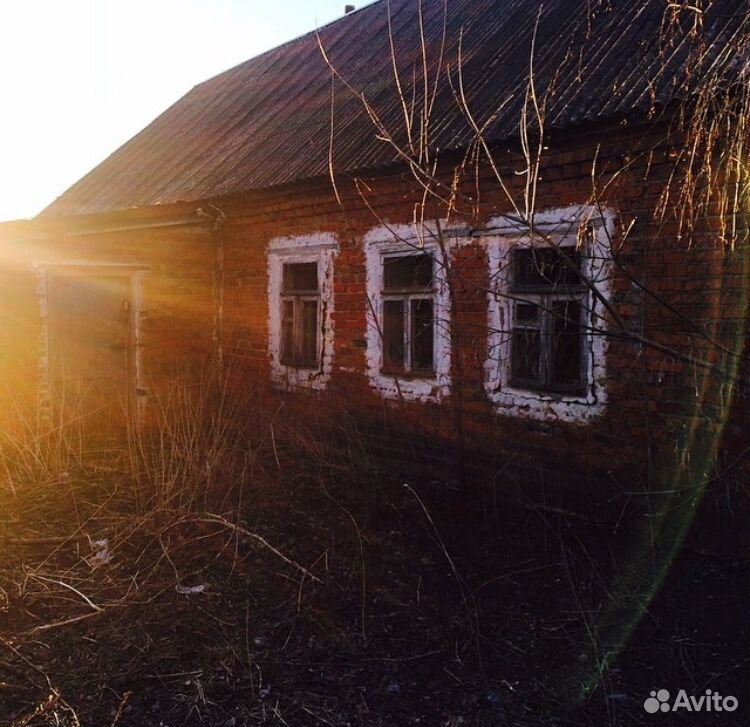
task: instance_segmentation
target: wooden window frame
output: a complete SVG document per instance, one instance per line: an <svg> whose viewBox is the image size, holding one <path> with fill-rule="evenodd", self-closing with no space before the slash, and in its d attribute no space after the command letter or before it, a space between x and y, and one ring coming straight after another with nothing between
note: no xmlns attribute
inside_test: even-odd
<svg viewBox="0 0 750 727"><path fill-rule="evenodd" d="M547 284L521 284L517 281L520 266L518 253L534 249L556 249L549 247L530 248L518 246L511 249L511 280L510 291L513 298L510 332L510 348L508 382L511 387L545 394L582 396L586 394L588 387L588 348L586 332L588 328L589 308L589 292L584 282L563 284L556 287L554 283ZM578 344L579 379L574 385L552 381L551 360L553 355L555 315L552 308L556 302L574 302L580 306ZM540 331L539 377L535 379L519 377L514 371L516 333L525 330ZM525 304L534 306L539 310L537 326L518 321L517 307ZM585 254L581 253L578 262L579 271L585 270ZM566 246L558 251L560 255L565 254Z"/></svg>
<svg viewBox="0 0 750 727"><path fill-rule="evenodd" d="M286 366L299 369L316 369L320 366L321 352L321 300L320 261L282 261L281 266L282 278L286 266L316 264L318 286L316 290L308 289L299 289L285 290L283 282L279 298L280 304L280 322L279 357L280 363ZM305 359L302 355L304 336L304 328L302 310L305 302L314 302L316 306L315 347L315 354L314 359ZM291 302L293 307L292 337L293 349L290 355L285 346L285 314L286 304Z"/></svg>
<svg viewBox="0 0 750 727"><path fill-rule="evenodd" d="M435 257L430 250L417 252L387 253L382 255L381 263L383 270L381 292L381 307L380 326L382 341L380 370L382 374L404 378L430 378L436 376L436 366L437 328L435 314L438 305L435 276ZM386 288L385 264L390 260L414 256L415 254L428 255L432 262L432 272L430 284L426 287ZM413 321L412 302L426 299L432 303L433 317L432 326L432 365L428 368L413 368L415 340L413 329ZM385 317L384 313L386 301L397 301L403 303L403 338L404 364L403 368L389 367L386 363Z"/></svg>

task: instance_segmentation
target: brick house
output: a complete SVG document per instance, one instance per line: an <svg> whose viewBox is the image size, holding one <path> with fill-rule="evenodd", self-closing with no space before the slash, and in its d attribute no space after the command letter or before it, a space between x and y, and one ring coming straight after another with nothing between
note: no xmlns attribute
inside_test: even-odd
<svg viewBox="0 0 750 727"><path fill-rule="evenodd" d="M738 327L747 316L747 245L720 240L727 211L711 199L687 238L672 180L684 169L691 103L699 104L701 86L716 78L746 86L747 48L737 43L749 20L733 0L716 0L702 13L652 0L624 4L514 1L510 0L381 0L200 84L29 222L7 223L0 233L0 307L7 322L0 332L8 427L33 420L67 400L91 414L97 426L111 426L123 412L141 418L179 372L196 375L210 365L232 373L232 380L287 392L288 405L312 415L357 421L364 431L436 456L469 451L514 486L570 484L611 494L656 476L676 442L691 443L697 418L724 432L727 403L730 441L747 440L747 390L728 378Z"/></svg>

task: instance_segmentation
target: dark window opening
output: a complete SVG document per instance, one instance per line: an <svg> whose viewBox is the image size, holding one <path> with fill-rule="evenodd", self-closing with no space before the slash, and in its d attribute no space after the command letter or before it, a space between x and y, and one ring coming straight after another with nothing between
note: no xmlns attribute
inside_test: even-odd
<svg viewBox="0 0 750 727"><path fill-rule="evenodd" d="M584 323L586 290L580 277L581 256L578 251L559 248L521 248L513 251L511 290L524 292L524 300L515 302L513 306L511 341L511 386L564 394L584 394L587 377L586 351L586 327Z"/></svg>
<svg viewBox="0 0 750 727"><path fill-rule="evenodd" d="M294 358L295 342L295 305L294 300L284 300L282 303L282 330L281 353L281 358L284 363L288 363L292 362Z"/></svg>
<svg viewBox="0 0 750 727"><path fill-rule="evenodd" d="M537 330L515 328L513 332L512 345L512 354L513 376L514 382L540 382L541 333Z"/></svg>
<svg viewBox="0 0 750 727"><path fill-rule="evenodd" d="M305 368L316 368L319 364L319 348L318 343L320 298L317 261L310 263L288 263L283 265L281 313L281 362L287 365Z"/></svg>
<svg viewBox="0 0 750 727"><path fill-rule="evenodd" d="M581 255L579 251L572 248L554 247L550 248L520 248L513 251L513 289L518 290L544 289L555 288L556 290L581 287L582 283L580 276Z"/></svg>
<svg viewBox="0 0 750 727"><path fill-rule="evenodd" d="M383 318L384 370L402 373L405 369L405 350L404 343L405 337L404 300L385 300L383 308Z"/></svg>
<svg viewBox="0 0 750 727"><path fill-rule="evenodd" d="M384 291L422 290L431 289L433 282L433 258L430 254L421 252L403 256L384 258Z"/></svg>
<svg viewBox="0 0 750 727"><path fill-rule="evenodd" d="M413 371L422 371L431 372L434 367L434 328L433 301L429 299L417 299L411 301L411 318L412 344L411 367Z"/></svg>
<svg viewBox="0 0 750 727"><path fill-rule="evenodd" d="M299 340L300 351L300 364L304 365L307 364L313 366L317 364L317 343L318 321L318 300L301 300L300 341Z"/></svg>
<svg viewBox="0 0 750 727"><path fill-rule="evenodd" d="M283 287L282 289L284 293L312 293L317 294L319 289L318 274L318 265L315 261L308 263L296 263L284 264L283 269Z"/></svg>
<svg viewBox="0 0 750 727"><path fill-rule="evenodd" d="M552 337L549 356L550 382L556 385L569 386L579 389L582 385L583 355L582 347L583 335L581 324L582 307L579 301L557 301L552 304Z"/></svg>

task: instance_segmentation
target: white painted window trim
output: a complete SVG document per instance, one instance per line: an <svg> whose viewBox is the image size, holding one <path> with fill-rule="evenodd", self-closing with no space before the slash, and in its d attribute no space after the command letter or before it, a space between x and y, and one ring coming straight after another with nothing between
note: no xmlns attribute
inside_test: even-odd
<svg viewBox="0 0 750 727"><path fill-rule="evenodd" d="M337 238L331 233L314 233L316 234L273 238L269 243L267 251L268 293L269 316L268 325L268 352L270 360L272 383L280 388L321 390L325 388L332 374L334 353L334 323L333 319L334 301L334 261L339 249ZM319 334L319 365L315 368L302 368L285 364L281 360L281 309L283 265L287 263L301 263L317 262L320 297L319 321L322 329Z"/></svg>
<svg viewBox="0 0 750 727"><path fill-rule="evenodd" d="M588 357L586 393L581 395L562 395L511 387L509 383L511 362L510 345L514 301L506 294L511 288L511 252L515 247L530 247L531 241L528 231L502 218L496 218L487 225L489 232L481 237L488 254L490 288L488 292L488 348L485 366L485 390L497 413L501 415L541 420L585 423L604 413L607 403L607 336L588 331L586 335L586 349ZM614 231L614 213L610 210L601 211L588 205L576 206L546 210L536 215L534 225L537 230L561 246L576 246L581 226L591 225L593 235L587 244L584 273L606 301L611 293L611 241ZM587 304L592 316L591 328L606 329L606 319L603 302L589 292Z"/></svg>
<svg viewBox="0 0 750 727"><path fill-rule="evenodd" d="M450 296L443 252L434 235L426 227L420 235L414 225L383 225L372 229L365 235L364 246L366 259L367 295L366 367L369 384L386 399L426 402L439 402L450 394L451 376ZM383 262L385 257L422 250L433 255L435 262L435 290L434 294L435 328L434 355L435 370L432 376L399 376L382 372L383 354L382 330L383 320ZM463 230L444 228L443 234L447 255L454 238Z"/></svg>

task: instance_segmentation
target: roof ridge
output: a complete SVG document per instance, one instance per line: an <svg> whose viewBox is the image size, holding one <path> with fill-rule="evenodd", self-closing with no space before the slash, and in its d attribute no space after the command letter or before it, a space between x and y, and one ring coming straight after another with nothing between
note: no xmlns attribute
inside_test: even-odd
<svg viewBox="0 0 750 727"><path fill-rule="evenodd" d="M268 55L307 38L335 25L349 21L349 19L366 11L368 11L391 0L369 0L367 4L315 28L270 48L258 54L244 60L199 82L193 86L191 90L196 89L208 84L249 64L257 61Z"/></svg>

